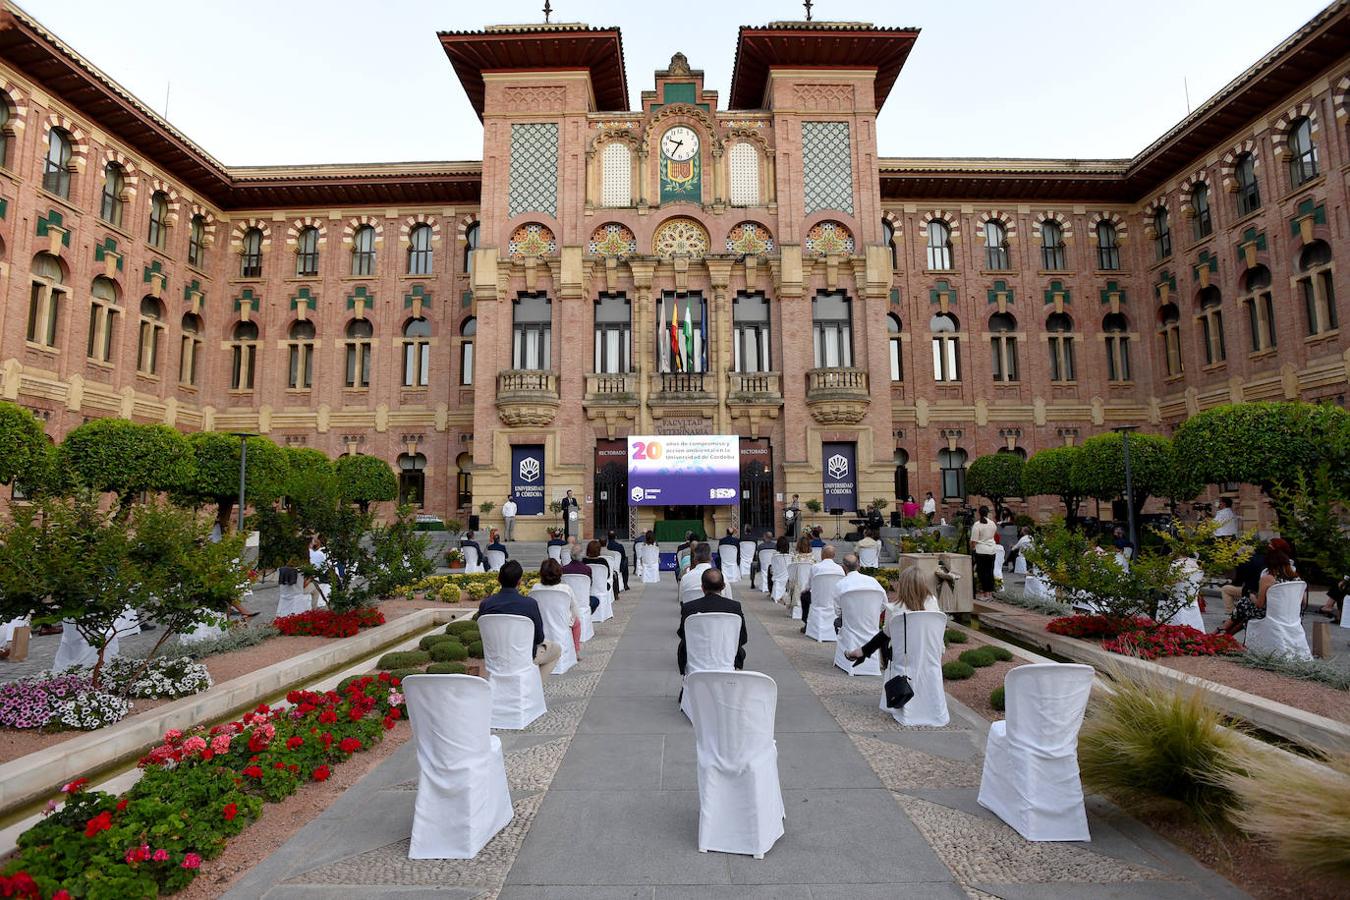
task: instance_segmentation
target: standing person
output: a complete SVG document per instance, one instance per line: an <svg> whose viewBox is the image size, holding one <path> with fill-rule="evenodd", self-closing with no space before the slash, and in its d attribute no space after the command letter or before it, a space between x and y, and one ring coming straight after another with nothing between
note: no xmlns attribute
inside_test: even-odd
<svg viewBox="0 0 1350 900"><path fill-rule="evenodd" d="M565 496L561 502L562 513L564 522L564 536L570 538L578 530L579 503L573 494L573 490L567 490Z"/></svg>
<svg viewBox="0 0 1350 900"><path fill-rule="evenodd" d="M994 589L994 564L998 541L996 524L989 518L989 510L987 506L981 506L978 511L978 519L971 528L970 539L970 548L974 557L977 579L981 598L987 599Z"/></svg>
<svg viewBox="0 0 1350 900"><path fill-rule="evenodd" d="M546 639L542 619L537 600L519 592L518 587L523 575L523 569L519 562L513 560L506 563L498 573L499 591L483 600L472 619L477 620L483 615L498 614L525 616L533 622L533 663L539 667L541 678L545 679L560 656L562 647Z"/></svg>
<svg viewBox="0 0 1350 900"><path fill-rule="evenodd" d="M789 539L795 539L799 533L801 512L800 507L799 495L794 493L790 502L785 511L785 516L787 520L787 529L786 533Z"/></svg>
<svg viewBox="0 0 1350 900"><path fill-rule="evenodd" d="M918 516L921 508L912 495L908 495L901 506L901 514L903 519L912 519Z"/></svg>
<svg viewBox="0 0 1350 900"><path fill-rule="evenodd" d="M514 522L518 509L514 494L509 494L502 507L502 513L504 521L504 541L508 543L513 542L514 528Z"/></svg>
<svg viewBox="0 0 1350 900"><path fill-rule="evenodd" d="M935 516L937 507L934 497L931 491L926 493L926 497L922 507L922 512L926 519L928 524L931 525Z"/></svg>
<svg viewBox="0 0 1350 900"><path fill-rule="evenodd" d="M1217 527L1214 533L1214 537L1235 537L1239 534L1240 522L1234 510L1232 499L1227 497L1220 497L1218 501L1219 507L1214 516L1213 521Z"/></svg>

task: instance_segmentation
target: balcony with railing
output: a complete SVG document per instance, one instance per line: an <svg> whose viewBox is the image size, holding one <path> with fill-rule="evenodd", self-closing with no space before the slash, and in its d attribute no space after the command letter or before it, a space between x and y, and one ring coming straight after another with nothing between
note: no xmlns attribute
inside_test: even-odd
<svg viewBox="0 0 1350 900"><path fill-rule="evenodd" d="M496 403L501 420L508 426L536 427L551 424L559 405L558 373L544 370L501 370L497 375L496 394Z"/></svg>
<svg viewBox="0 0 1350 900"><path fill-rule="evenodd" d="M870 400L868 374L866 370L858 368L833 367L808 370L806 393L807 404L816 422L827 425L854 425L861 422L867 411Z"/></svg>
<svg viewBox="0 0 1350 900"><path fill-rule="evenodd" d="M714 403L716 399L715 392L715 376L711 373L679 372L677 373L655 373L650 376L652 380L651 402L656 403Z"/></svg>
<svg viewBox="0 0 1350 900"><path fill-rule="evenodd" d="M634 404L638 401L638 375L634 373L588 373L585 378L585 399L587 404L623 405Z"/></svg>
<svg viewBox="0 0 1350 900"><path fill-rule="evenodd" d="M781 376L780 372L729 372L727 376L728 380L728 402L732 404L782 405Z"/></svg>

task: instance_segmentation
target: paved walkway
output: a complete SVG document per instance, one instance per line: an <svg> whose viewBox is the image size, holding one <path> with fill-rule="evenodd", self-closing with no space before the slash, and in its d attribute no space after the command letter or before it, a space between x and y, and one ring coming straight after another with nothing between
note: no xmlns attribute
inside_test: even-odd
<svg viewBox="0 0 1350 900"><path fill-rule="evenodd" d="M879 678L849 678L830 666L832 647L807 641L777 607L742 582L738 587L750 621L747 667L773 676L779 687L777 735L788 832L763 860L696 851L698 795L692 729L675 706L679 680L674 667L675 589L670 577L622 597L575 670L547 682L550 712L523 732L502 732L517 818L473 861L410 861L406 855L416 779L415 751L409 743L259 865L226 896L231 898L432 897L515 900L718 898L746 900L844 900L848 898L1172 898L1241 897L1240 892L1105 803L1090 801L1091 844L1028 844L975 803L985 723L957 704L948 729L903 729L878 708Z"/></svg>

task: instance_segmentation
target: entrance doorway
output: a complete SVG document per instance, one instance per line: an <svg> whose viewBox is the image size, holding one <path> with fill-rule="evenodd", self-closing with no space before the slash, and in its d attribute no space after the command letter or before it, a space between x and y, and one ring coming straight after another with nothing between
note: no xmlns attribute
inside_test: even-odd
<svg viewBox="0 0 1350 900"><path fill-rule="evenodd" d="M618 538L628 538L629 531L627 467L625 462L611 460L597 467L594 482L594 512L596 536L602 536L612 529Z"/></svg>
<svg viewBox="0 0 1350 900"><path fill-rule="evenodd" d="M743 537L758 536L773 529L773 474L771 468L756 459L741 470L741 507L740 511L741 533Z"/></svg>

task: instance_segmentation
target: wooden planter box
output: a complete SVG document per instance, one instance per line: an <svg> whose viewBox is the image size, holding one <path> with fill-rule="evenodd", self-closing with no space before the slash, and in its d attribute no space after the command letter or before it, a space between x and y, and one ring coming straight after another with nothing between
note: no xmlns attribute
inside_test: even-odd
<svg viewBox="0 0 1350 900"><path fill-rule="evenodd" d="M928 578L933 578L938 569L939 562L945 562L949 570L959 576L954 591L943 590L937 595L944 613L972 613L974 606L973 563L972 558L964 554L944 552L942 553L901 553L899 559L899 567L902 571L913 566L918 566Z"/></svg>

